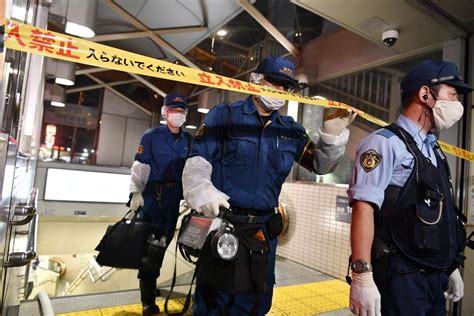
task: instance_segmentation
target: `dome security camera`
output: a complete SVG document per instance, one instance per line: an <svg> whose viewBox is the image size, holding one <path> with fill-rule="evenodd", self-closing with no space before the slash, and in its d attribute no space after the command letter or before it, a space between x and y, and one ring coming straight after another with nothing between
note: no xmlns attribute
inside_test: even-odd
<svg viewBox="0 0 474 316"><path fill-rule="evenodd" d="M298 82L299 87L302 89L306 88L308 86L309 82L309 80L307 76L303 73L296 75L295 78Z"/></svg>
<svg viewBox="0 0 474 316"><path fill-rule="evenodd" d="M398 30L393 30L387 30L382 33L382 40L383 44L387 47L389 47L393 46L396 42L398 38Z"/></svg>

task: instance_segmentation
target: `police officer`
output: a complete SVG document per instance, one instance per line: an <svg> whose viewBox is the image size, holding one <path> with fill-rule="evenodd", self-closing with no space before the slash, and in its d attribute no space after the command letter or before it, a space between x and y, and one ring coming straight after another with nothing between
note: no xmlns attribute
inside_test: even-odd
<svg viewBox="0 0 474 316"><path fill-rule="evenodd" d="M181 127L186 120L187 110L187 102L186 97L180 94L175 93L166 95L161 113L166 120L166 125L149 129L144 134L139 145L131 171L131 179L130 190L132 194L130 208L134 211L139 211L139 219L156 224L155 238L166 248L173 236L179 212L179 204L182 197L182 190L181 177L183 169L189 150L192 138L189 134L183 131ZM141 299L143 306L143 315L153 315L159 313L159 308L155 303L156 280L159 276L163 258L158 262L152 262L154 268L139 270L138 277L140 284Z"/></svg>
<svg viewBox="0 0 474 316"><path fill-rule="evenodd" d="M229 105L223 104L217 105L208 113L202 126L197 131L190 155L183 172L183 185L185 201L192 207L210 218L218 216L220 205L231 209L233 215L245 218L246 222L256 222L275 213L281 188L295 161L309 170L321 174L331 172L342 158L350 131L346 127L356 116L346 111L337 111L333 118L325 122L320 132L320 139L317 145L312 142L303 128L290 117L281 115L277 110L285 104L285 100L270 97L253 95ZM274 283L275 255L277 240L274 236L270 241L266 230L266 237L269 247L264 270L266 289L263 294L247 293L234 295L227 291L210 286L198 277L196 290L194 295L193 315L248 315L255 314L262 315L270 311ZM294 65L289 61L280 57L267 57L260 62L255 73L251 73L251 82L279 90L290 90L297 84L294 78ZM244 267L244 272L251 270L251 267Z"/></svg>
<svg viewBox="0 0 474 316"><path fill-rule="evenodd" d="M463 113L463 105L457 100L460 94L467 93L473 89L460 79L457 68L453 63L431 60L427 60L410 69L401 81L403 112L395 123L372 133L360 143L348 193L353 208L351 231L352 257L352 281L350 295L350 307L354 313L364 315L415 315L445 315L445 298L457 301L463 297L463 282L457 267L463 263L464 227L453 200L449 169L444 155L437 144L433 132L449 128L460 119Z"/></svg>

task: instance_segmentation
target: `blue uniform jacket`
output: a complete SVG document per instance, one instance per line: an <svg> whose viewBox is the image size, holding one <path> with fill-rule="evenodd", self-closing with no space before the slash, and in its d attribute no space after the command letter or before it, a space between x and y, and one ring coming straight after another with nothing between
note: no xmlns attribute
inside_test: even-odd
<svg viewBox="0 0 474 316"><path fill-rule="evenodd" d="M190 156L200 156L206 159L213 167L211 180L215 187L229 196L231 206L264 210L276 207L282 185L289 173L295 160L299 159L309 138L302 126L298 124L290 117L281 115L276 111L271 114L269 122L264 126L252 98L248 98L229 105L223 104L214 107L207 115L204 122L193 143Z"/></svg>
<svg viewBox="0 0 474 316"><path fill-rule="evenodd" d="M189 150L190 142L192 138L188 133L181 131L177 138L172 134L166 125L147 130L142 137L138 151L135 156L135 160L150 166L151 171L143 194L144 200L144 207L145 214L159 221L159 217L167 213L177 214L179 207L179 203L182 198L182 192L181 177L184 166ZM168 218L165 222L169 222Z"/></svg>

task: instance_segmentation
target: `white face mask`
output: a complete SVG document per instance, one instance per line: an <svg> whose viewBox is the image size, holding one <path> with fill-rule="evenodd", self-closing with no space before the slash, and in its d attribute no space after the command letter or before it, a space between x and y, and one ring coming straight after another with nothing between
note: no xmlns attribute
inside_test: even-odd
<svg viewBox="0 0 474 316"><path fill-rule="evenodd" d="M433 108L433 113L435 124L435 128L439 131L444 130L450 128L454 124L462 117L464 110L462 103L458 101L453 101L437 100Z"/></svg>
<svg viewBox="0 0 474 316"><path fill-rule="evenodd" d="M174 127L181 127L184 123L186 120L186 114L180 113L168 113L167 116L167 122L168 122Z"/></svg>
<svg viewBox="0 0 474 316"><path fill-rule="evenodd" d="M279 109L285 104L285 100L284 99L280 99L267 96L258 96L258 98L264 107L266 108L274 111Z"/></svg>

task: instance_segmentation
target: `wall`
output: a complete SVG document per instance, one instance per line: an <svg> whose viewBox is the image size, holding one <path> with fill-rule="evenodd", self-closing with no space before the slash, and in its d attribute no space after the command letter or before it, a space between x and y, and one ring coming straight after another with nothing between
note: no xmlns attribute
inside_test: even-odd
<svg viewBox="0 0 474 316"><path fill-rule="evenodd" d="M337 278L343 279L346 275L348 258L350 254L350 224L341 222L335 220L336 212L336 196L346 196L347 186L326 185L320 184L284 183L280 198L285 205L290 219L288 231L279 238L279 246L276 253L281 256L322 272Z"/></svg>
<svg viewBox="0 0 474 316"><path fill-rule="evenodd" d="M125 101L107 90L105 90L104 97L99 138L97 153L97 165L120 166L130 167L133 162L135 152L144 131L150 127L151 116L143 112L133 105Z"/></svg>

